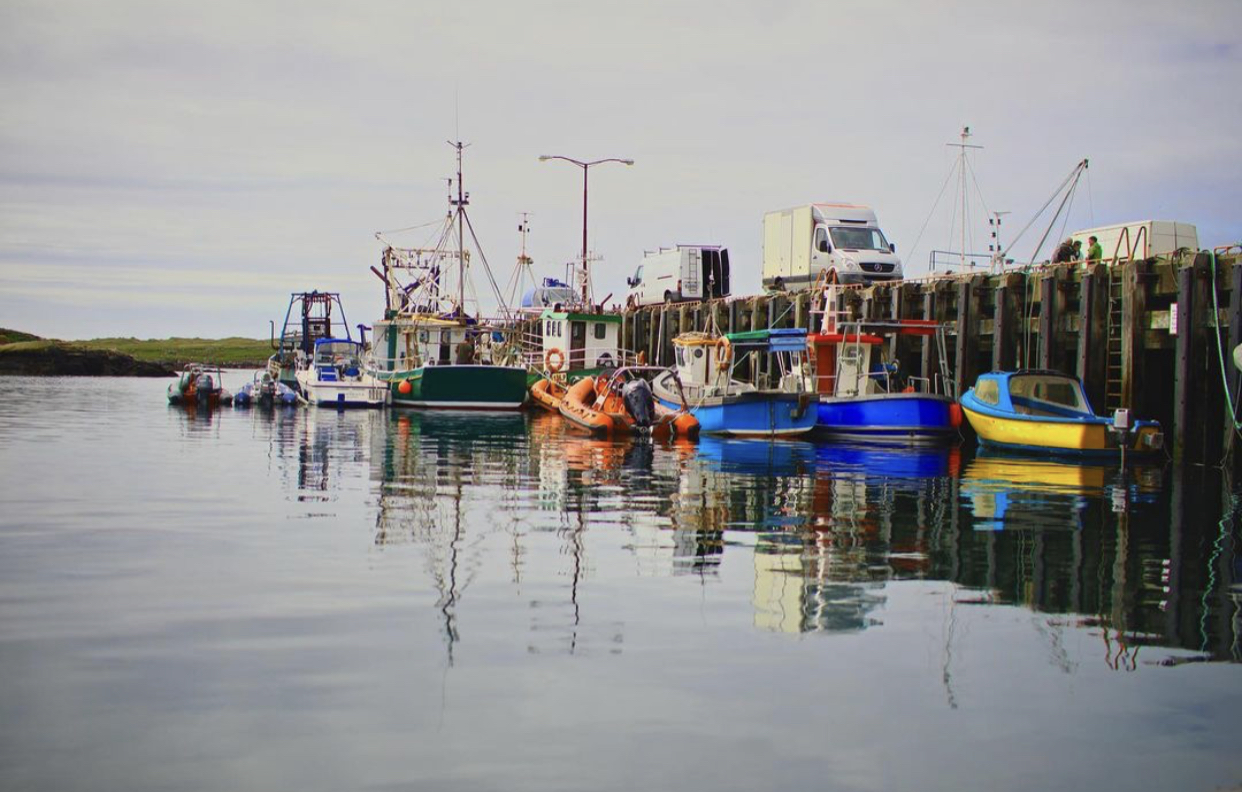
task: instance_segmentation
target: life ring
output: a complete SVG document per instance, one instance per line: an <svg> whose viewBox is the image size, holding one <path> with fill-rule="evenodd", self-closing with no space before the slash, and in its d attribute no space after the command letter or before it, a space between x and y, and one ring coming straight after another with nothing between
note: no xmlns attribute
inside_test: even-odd
<svg viewBox="0 0 1242 792"><path fill-rule="evenodd" d="M730 370L732 361L732 347L731 343L727 337L721 337L718 342L719 351L718 352L718 367L720 371L726 372Z"/></svg>
<svg viewBox="0 0 1242 792"><path fill-rule="evenodd" d="M552 373L557 373L563 368L565 361L564 353L558 348L553 348L546 351L544 359L545 367Z"/></svg>

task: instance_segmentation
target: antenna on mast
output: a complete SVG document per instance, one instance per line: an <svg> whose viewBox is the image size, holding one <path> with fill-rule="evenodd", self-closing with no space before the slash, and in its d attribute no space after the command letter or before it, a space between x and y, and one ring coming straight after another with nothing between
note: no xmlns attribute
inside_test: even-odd
<svg viewBox="0 0 1242 792"><path fill-rule="evenodd" d="M978 145L968 144L967 140L972 136L969 126L964 126L960 135L960 143L947 143L947 146L959 148L959 159L961 207L962 206L961 227L960 265L962 270L966 271L966 231L968 222L967 217L968 210L966 174L967 166L967 149L980 149L984 148Z"/></svg>

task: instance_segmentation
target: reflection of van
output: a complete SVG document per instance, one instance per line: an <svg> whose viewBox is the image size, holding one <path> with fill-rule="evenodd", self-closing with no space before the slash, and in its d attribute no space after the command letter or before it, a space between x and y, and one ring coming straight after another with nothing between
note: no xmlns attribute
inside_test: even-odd
<svg viewBox="0 0 1242 792"><path fill-rule="evenodd" d="M674 248L645 253L643 260L633 277L626 279L630 288L626 304L631 307L666 302L723 297L729 295L729 256L726 248L713 246L687 246L679 245Z"/></svg>
<svg viewBox="0 0 1242 792"><path fill-rule="evenodd" d="M816 282L821 272L834 271L841 283L868 283L880 281L900 280L903 276L901 261L879 227L875 212L868 207L859 205L820 203L767 213L764 218L763 283L765 288L776 291L808 289Z"/></svg>

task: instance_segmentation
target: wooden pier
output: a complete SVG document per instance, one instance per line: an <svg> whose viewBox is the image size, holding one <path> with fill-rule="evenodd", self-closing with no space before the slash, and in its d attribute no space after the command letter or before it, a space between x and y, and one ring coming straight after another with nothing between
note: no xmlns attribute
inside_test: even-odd
<svg viewBox="0 0 1242 792"><path fill-rule="evenodd" d="M1160 420L1171 455L1178 463L1220 465L1234 446L1236 435L1225 388L1237 401L1242 377L1231 361L1232 349L1242 342L1242 249L1235 246L1174 257L1085 266L1057 265L993 274L956 275L846 289L843 302L849 320L912 319L934 320L950 325L946 348L957 394L966 391L981 372L1022 367L1056 370L1081 377L1093 406L1102 415L1127 406L1134 417ZM790 327L816 329L820 318L819 294L782 293L645 307L623 313L622 344L658 365L673 363L672 339L681 332L718 330L725 332ZM940 367L934 338L891 338L890 353L906 376L937 377ZM767 372L738 368L742 379L763 378Z"/></svg>

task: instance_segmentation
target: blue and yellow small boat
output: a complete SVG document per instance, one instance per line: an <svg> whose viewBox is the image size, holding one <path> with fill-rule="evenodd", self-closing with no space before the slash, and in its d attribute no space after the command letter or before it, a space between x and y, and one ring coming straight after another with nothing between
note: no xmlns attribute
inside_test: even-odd
<svg viewBox="0 0 1242 792"><path fill-rule="evenodd" d="M983 446L1056 455L1118 455L1123 446L1128 453L1151 453L1163 449L1163 436L1158 421L1136 420L1127 428L1128 414L1120 421L1094 414L1079 379L1053 371L1021 370L1014 372L994 372L980 376L975 385L960 398L963 411Z"/></svg>

